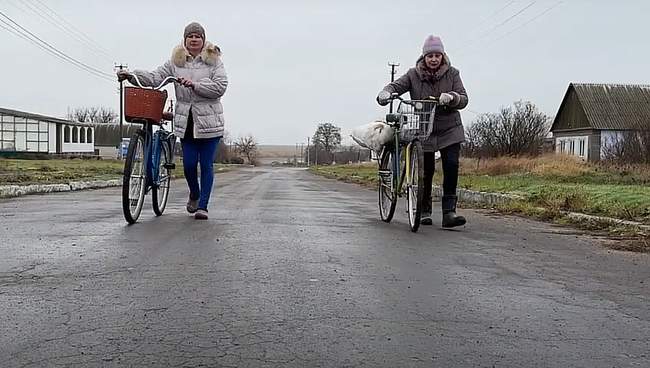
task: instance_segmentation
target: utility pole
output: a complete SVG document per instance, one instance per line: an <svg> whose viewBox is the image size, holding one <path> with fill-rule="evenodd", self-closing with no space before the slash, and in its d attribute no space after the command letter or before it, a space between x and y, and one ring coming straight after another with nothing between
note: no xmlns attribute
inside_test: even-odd
<svg viewBox="0 0 650 368"><path fill-rule="evenodd" d="M391 63L389 62L388 64L391 68L391 83L394 82L396 71L396 67L400 66L399 65L399 63ZM389 113L392 113L393 111L393 101L391 100L389 109Z"/></svg>
<svg viewBox="0 0 650 368"><path fill-rule="evenodd" d="M119 133L120 131L120 140L119 144L121 145L121 144L123 137L123 126L124 106L123 89L124 91L123 85L124 81L119 81L120 87L120 118L119 122L120 126ZM123 70L128 68L128 65L125 65L121 63L119 65L115 65L115 69L119 70Z"/></svg>
<svg viewBox="0 0 650 368"><path fill-rule="evenodd" d="M307 137L307 165L309 168L310 164L310 137Z"/></svg>

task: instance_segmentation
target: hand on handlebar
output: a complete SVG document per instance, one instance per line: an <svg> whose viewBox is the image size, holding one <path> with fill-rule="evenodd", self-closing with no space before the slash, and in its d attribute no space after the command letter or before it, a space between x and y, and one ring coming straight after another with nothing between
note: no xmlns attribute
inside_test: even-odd
<svg viewBox="0 0 650 368"><path fill-rule="evenodd" d="M440 105L448 105L454 100L454 96L450 93L441 93L438 99Z"/></svg>
<svg viewBox="0 0 650 368"><path fill-rule="evenodd" d="M190 88L194 89L194 84L191 80L180 77L178 77L177 80L178 83L188 88Z"/></svg>
<svg viewBox="0 0 650 368"><path fill-rule="evenodd" d="M381 105L384 106L388 104L392 98L392 94L390 92L383 90L378 94L376 101Z"/></svg>
<svg viewBox="0 0 650 368"><path fill-rule="evenodd" d="M131 75L131 73L127 70L123 69L119 69L121 70L118 70L116 74L117 74L118 82L121 82L125 80L128 80Z"/></svg>

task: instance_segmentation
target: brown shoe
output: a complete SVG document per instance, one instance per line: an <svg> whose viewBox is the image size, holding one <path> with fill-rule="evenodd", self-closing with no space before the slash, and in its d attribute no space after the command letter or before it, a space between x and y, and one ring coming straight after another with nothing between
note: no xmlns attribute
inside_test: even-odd
<svg viewBox="0 0 650 368"><path fill-rule="evenodd" d="M208 218L208 214L207 210L202 209L198 209L194 215L195 219L200 220L207 220Z"/></svg>

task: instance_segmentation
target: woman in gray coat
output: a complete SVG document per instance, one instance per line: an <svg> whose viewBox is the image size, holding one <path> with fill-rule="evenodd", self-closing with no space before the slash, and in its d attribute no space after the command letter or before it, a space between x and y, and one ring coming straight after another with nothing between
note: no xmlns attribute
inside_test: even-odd
<svg viewBox="0 0 650 368"><path fill-rule="evenodd" d="M447 227L463 226L466 222L465 218L456 214L458 172L459 168L459 159L461 144L464 140L464 131L459 111L468 105L468 97L460 77L458 69L452 67L440 38L431 35L426 38L423 46L422 54L418 59L415 66L400 78L384 87L377 97L378 103L383 106L389 103L392 92L401 95L409 91L411 99L424 99L430 96L439 97L439 106L436 113L432 135L423 143L424 155L424 206L421 219L422 225L432 225L431 213L432 198L431 200L432 181L435 168L435 151L440 151L443 171L442 226Z"/></svg>
<svg viewBox="0 0 650 368"><path fill-rule="evenodd" d="M186 26L183 37L183 44L175 47L170 60L152 72L137 70L133 72L144 86L156 86L169 76L175 76L179 82L175 84L176 100L174 122L176 134L182 141L184 174L189 188L189 198L186 208L189 213L193 213L196 219L208 219L208 204L214 180L213 161L219 141L224 132L223 108L220 100L225 92L228 83L223 63L220 59L220 49L209 42L205 41L205 30L199 23L193 22ZM130 78L129 73L121 70L118 74L118 79L122 80ZM197 173L197 167L200 163L201 174L200 185Z"/></svg>

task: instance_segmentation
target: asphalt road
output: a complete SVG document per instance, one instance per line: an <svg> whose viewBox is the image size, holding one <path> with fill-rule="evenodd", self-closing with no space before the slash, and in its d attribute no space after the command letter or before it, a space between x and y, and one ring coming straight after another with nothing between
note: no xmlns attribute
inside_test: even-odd
<svg viewBox="0 0 650 368"><path fill-rule="evenodd" d="M470 225L457 231L442 230L439 226L423 227L416 235L410 232L402 209L390 225L378 220L375 191L316 177L301 169L259 168L218 174L208 222L197 221L183 212L187 193L183 182L175 182L166 214L154 218L149 200L138 224L128 227L122 218L119 188L0 200L0 367L537 367L650 367L650 256L608 250L596 239L562 228L518 218L464 210Z"/></svg>

